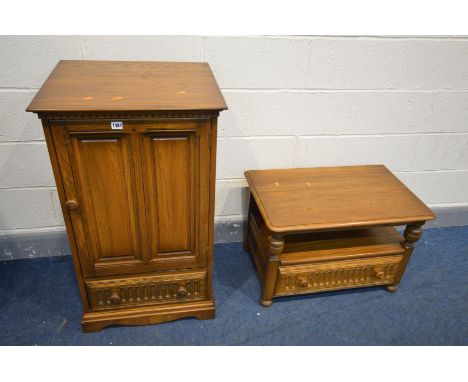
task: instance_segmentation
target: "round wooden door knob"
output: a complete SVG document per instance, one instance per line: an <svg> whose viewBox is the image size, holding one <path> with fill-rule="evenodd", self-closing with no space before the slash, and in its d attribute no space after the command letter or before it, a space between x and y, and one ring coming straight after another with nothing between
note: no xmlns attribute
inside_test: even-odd
<svg viewBox="0 0 468 382"><path fill-rule="evenodd" d="M375 270L375 277L379 279L384 279L384 275L385 276L383 271L379 270Z"/></svg>
<svg viewBox="0 0 468 382"><path fill-rule="evenodd" d="M117 294L119 293L113 292L110 298L110 302L115 305L120 303L121 299L119 295Z"/></svg>
<svg viewBox="0 0 468 382"><path fill-rule="evenodd" d="M187 291L185 287L181 286L178 290L177 293L178 297L185 297L187 295Z"/></svg>
<svg viewBox="0 0 468 382"><path fill-rule="evenodd" d="M67 210L74 210L78 209L78 205L77 201L73 200L69 200L65 202L65 206L69 209Z"/></svg>

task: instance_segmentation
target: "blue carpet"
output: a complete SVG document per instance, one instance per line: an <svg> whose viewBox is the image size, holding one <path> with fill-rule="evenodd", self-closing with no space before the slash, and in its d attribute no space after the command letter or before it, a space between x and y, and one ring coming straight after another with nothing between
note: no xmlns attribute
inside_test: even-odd
<svg viewBox="0 0 468 382"><path fill-rule="evenodd" d="M215 245L214 284L217 319L205 321L189 318L158 325L134 327L109 327L98 333L83 334L80 327L81 305L70 256L0 262L0 345L278 345L468 345L468 226L426 230L419 242L398 291L392 294L379 287L276 299L271 308L263 308L258 303L261 286L250 257L244 252L240 243Z"/></svg>

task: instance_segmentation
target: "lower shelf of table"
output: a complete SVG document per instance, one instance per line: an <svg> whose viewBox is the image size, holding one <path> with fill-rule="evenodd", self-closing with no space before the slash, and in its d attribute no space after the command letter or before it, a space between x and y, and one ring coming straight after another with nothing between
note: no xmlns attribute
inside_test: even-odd
<svg viewBox="0 0 468 382"><path fill-rule="evenodd" d="M333 260L346 260L370 257L400 254L404 254L404 249L401 244L404 240L403 238L394 227L374 227L349 230L320 232L286 235L283 252L281 255L281 262L285 265L295 265L328 261Z"/></svg>

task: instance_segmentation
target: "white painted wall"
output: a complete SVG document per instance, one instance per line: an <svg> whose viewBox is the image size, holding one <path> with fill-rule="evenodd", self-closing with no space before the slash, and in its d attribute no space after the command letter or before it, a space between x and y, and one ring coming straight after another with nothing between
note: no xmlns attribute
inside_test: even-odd
<svg viewBox="0 0 468 382"><path fill-rule="evenodd" d="M219 124L216 214L218 221L241 219L245 213L245 182L242 175L246 169L384 163L430 206L468 206L468 37L453 38L307 37L208 37L196 36L136 37L62 37L15 37L1 36L0 42L0 233L56 230L63 229L63 222L40 122L36 117L23 111L59 59L156 60L209 61L231 110L222 113Z"/></svg>

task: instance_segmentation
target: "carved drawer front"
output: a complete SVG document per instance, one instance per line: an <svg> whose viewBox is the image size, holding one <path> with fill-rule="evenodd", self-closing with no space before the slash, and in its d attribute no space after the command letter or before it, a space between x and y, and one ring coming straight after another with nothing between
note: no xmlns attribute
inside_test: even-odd
<svg viewBox="0 0 468 382"><path fill-rule="evenodd" d="M183 301L204 299L206 295L206 270L201 271L141 277L137 277L94 281L89 281L85 282L89 299L90 306L93 310L114 309L119 307L140 306Z"/></svg>
<svg viewBox="0 0 468 382"><path fill-rule="evenodd" d="M319 263L311 265L280 267L276 286L275 295L285 295L303 293L307 293L356 287L388 284L392 283L398 270L399 264L403 257L401 256L390 256L367 259Z"/></svg>

